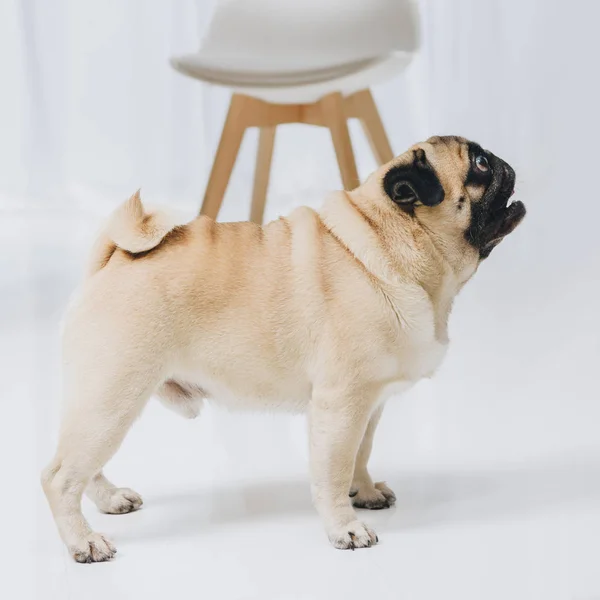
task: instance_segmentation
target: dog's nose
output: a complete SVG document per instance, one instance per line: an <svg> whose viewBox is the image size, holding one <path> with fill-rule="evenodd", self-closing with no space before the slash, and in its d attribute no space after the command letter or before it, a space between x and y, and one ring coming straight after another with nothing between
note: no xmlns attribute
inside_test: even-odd
<svg viewBox="0 0 600 600"><path fill-rule="evenodd" d="M514 170L509 164L505 163L504 165L504 169L507 176L512 179L514 180L514 179L516 175Z"/></svg>

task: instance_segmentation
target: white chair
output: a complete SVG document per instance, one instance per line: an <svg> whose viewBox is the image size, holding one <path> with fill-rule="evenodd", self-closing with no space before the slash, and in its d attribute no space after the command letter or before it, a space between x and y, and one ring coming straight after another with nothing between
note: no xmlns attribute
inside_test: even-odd
<svg viewBox="0 0 600 600"><path fill-rule="evenodd" d="M207 34L198 53L173 58L170 63L177 71L194 78L232 89L233 95L202 203L201 214L217 217L246 128L259 126L260 130L250 220L262 223L277 124L304 123L326 127L330 130L344 189L352 189L360 184L347 125L348 118L359 118L378 162L382 164L393 158L393 153L369 87L396 74L408 64L418 45L417 8L412 0L219 0Z"/></svg>

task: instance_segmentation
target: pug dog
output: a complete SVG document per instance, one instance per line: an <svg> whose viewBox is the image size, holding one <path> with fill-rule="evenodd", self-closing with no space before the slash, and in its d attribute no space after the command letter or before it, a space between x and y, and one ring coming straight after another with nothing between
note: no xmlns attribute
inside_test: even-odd
<svg viewBox="0 0 600 600"><path fill-rule="evenodd" d="M360 519L353 507L372 509L388 508L396 499L385 483L374 483L367 468L375 431L387 398L434 374L448 347L447 322L455 296L494 248L522 221L526 209L521 201L511 201L516 174L505 161L462 137L431 137L378 169L355 191L330 193L319 212L303 207L262 227L252 223L217 223L204 216L178 226L164 213L146 211L137 193L113 214L93 250L86 279L69 309L64 330L64 411L56 455L42 474L42 484L60 534L74 560L85 563L110 560L117 550L109 540L92 530L80 511L84 492L104 513L123 514L140 508L143 499L133 490L115 486L103 475L103 466L115 454L128 430L153 395L185 417L196 417L206 401L234 408L299 411L308 413L311 485L314 502L332 546L343 549L367 548L378 542L377 534Z"/></svg>

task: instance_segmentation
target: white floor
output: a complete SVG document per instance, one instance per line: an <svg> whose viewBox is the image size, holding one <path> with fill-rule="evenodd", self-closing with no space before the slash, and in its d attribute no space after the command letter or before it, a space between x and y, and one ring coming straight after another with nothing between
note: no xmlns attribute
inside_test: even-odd
<svg viewBox="0 0 600 600"><path fill-rule="evenodd" d="M303 418L291 416L226 414L209 409L196 421L185 421L152 402L106 471L110 479L141 492L146 503L140 512L121 516L101 515L87 502L84 510L94 527L110 536L120 550L113 563L75 565L61 545L38 482L38 472L53 452L59 407L58 336L60 315L71 294L97 222L88 216L41 212L30 215L4 212L0 220L0 348L3 388L0 415L3 494L1 502L0 591L1 598L79 599L112 598L335 599L369 597L418 600L590 600L600 598L600 407L596 373L599 363L597 270L570 268L568 279L548 277L551 268L522 256L526 231L499 248L458 300L452 322L453 345L437 379L421 384L408 396L392 400L375 442L372 473L390 484L399 498L396 508L363 515L376 528L381 544L371 549L345 553L330 547L310 503Z"/></svg>

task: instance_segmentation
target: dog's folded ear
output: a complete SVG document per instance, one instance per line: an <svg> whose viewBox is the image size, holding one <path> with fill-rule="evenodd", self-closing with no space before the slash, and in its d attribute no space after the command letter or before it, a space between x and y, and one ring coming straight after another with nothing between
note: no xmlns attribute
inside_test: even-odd
<svg viewBox="0 0 600 600"><path fill-rule="evenodd" d="M383 185L385 192L396 204L407 210L411 210L417 204L433 207L439 204L444 200L444 190L432 166L428 161L424 149L415 149L413 153L413 159L412 163L394 166L388 171L383 180Z"/></svg>

